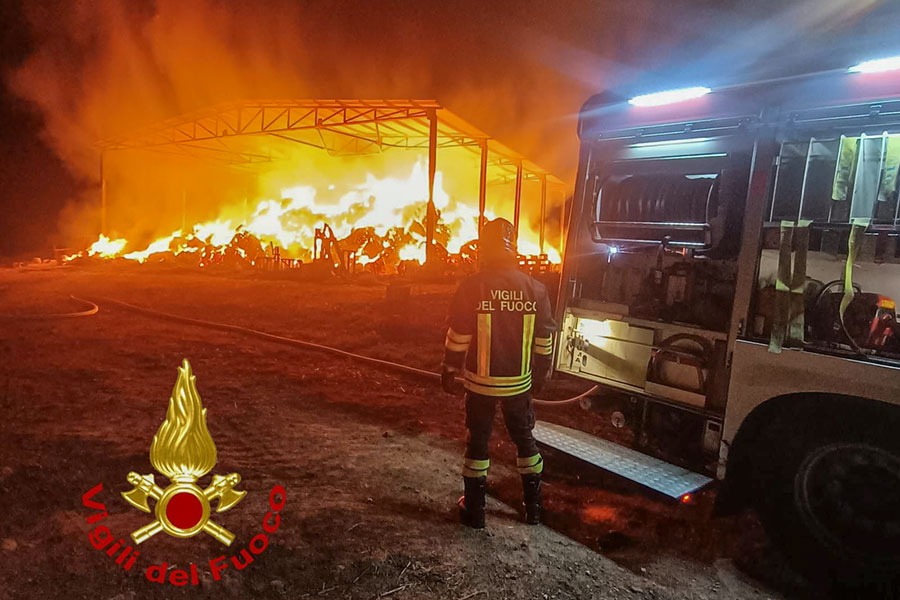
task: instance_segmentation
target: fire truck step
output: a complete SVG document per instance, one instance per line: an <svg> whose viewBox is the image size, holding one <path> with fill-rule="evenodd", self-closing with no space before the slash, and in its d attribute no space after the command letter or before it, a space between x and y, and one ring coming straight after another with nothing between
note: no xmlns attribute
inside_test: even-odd
<svg viewBox="0 0 900 600"><path fill-rule="evenodd" d="M643 485L675 499L701 488L711 482L710 478L578 430L551 423L539 421L535 424L534 435L539 442L585 461L615 474Z"/></svg>

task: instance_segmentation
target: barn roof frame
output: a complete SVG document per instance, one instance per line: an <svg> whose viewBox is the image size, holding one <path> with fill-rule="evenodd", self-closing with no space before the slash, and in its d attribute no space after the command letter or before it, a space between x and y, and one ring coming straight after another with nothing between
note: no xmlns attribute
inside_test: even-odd
<svg viewBox="0 0 900 600"><path fill-rule="evenodd" d="M436 216L433 204L433 185L437 148L463 147L481 155L479 191L480 225L484 222L485 196L489 167L496 176L490 183L515 183L514 225L518 232L523 181L538 181L541 185L541 249L543 245L547 186L565 186L564 182L445 108L433 99L254 99L221 104L164 120L130 134L108 138L97 143L102 153L119 150L145 150L176 154L197 159L210 159L234 165L250 166L275 160L270 153L242 150L229 144L229 140L244 136L271 136L281 140L320 149L337 156L369 154L391 149L419 149L429 151L429 194L427 226L427 248L431 249Z"/></svg>
<svg viewBox="0 0 900 600"><path fill-rule="evenodd" d="M294 99L290 100L248 100L221 104L161 121L135 132L102 140L97 144L102 150L155 149L162 151L180 151L190 156L197 156L196 152L215 152L239 164L272 160L268 155L231 149L218 143L231 137L251 135L270 135L321 149L336 155L368 153L370 145L378 148L427 149L429 142L429 114L435 113L438 121L437 148L460 147L479 149L483 141L488 145L489 165L514 176L517 162L523 162L524 179L536 179L545 174L551 184L565 185L559 179L442 106L434 100L396 99ZM292 132L332 132L347 139L343 147L290 136ZM349 145L354 141L362 143L355 148ZM217 146L204 145L213 141Z"/></svg>

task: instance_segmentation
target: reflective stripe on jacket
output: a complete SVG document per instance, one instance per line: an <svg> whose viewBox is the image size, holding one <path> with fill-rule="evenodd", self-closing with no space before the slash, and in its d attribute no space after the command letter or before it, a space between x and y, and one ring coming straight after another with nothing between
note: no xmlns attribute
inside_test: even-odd
<svg viewBox="0 0 900 600"><path fill-rule="evenodd" d="M490 396L513 396L529 391L531 387L533 354L545 359L552 353L552 337L556 327L552 317L548 293L544 285L528 275L514 268L484 269L461 282L452 302L445 345L445 366L455 371L462 371L465 379L465 388L474 393Z"/></svg>

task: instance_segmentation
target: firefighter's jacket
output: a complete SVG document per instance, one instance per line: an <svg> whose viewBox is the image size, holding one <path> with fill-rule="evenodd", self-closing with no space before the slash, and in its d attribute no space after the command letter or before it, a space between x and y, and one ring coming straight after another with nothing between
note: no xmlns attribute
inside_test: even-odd
<svg viewBox="0 0 900 600"><path fill-rule="evenodd" d="M556 328L546 287L528 275L514 268L484 269L462 281L452 302L445 345L444 368L454 372L462 371L466 390L480 395L503 397L525 393L531 389L533 366L540 377L546 373L552 349L552 336Z"/></svg>

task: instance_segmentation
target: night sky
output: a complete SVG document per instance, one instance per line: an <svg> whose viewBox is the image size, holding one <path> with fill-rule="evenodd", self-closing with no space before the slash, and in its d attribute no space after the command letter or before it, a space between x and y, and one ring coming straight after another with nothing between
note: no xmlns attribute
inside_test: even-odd
<svg viewBox="0 0 900 600"><path fill-rule="evenodd" d="M0 4L0 58L2 62L3 84L0 89L0 188L0 256L12 256L22 253L42 252L46 256L52 249L52 237L59 211L67 196L73 193L76 183L55 152L41 140L42 120L39 110L28 101L17 96L8 88L6 76L10 70L18 67L32 49L27 23L24 19L20 2L3 0Z"/></svg>
<svg viewBox="0 0 900 600"><path fill-rule="evenodd" d="M869 0L726 1L696 0L443 1L287 2L102 0L97 2L1 0L0 5L0 124L0 256L51 255L63 207L98 194L90 141L148 122L240 97L433 97L466 119L571 183L576 166L575 116L581 104L592 94L611 87L625 95L687 85L720 85L812 70L845 67L865 59L900 54L900 3ZM129 61L115 62L125 52Z"/></svg>

